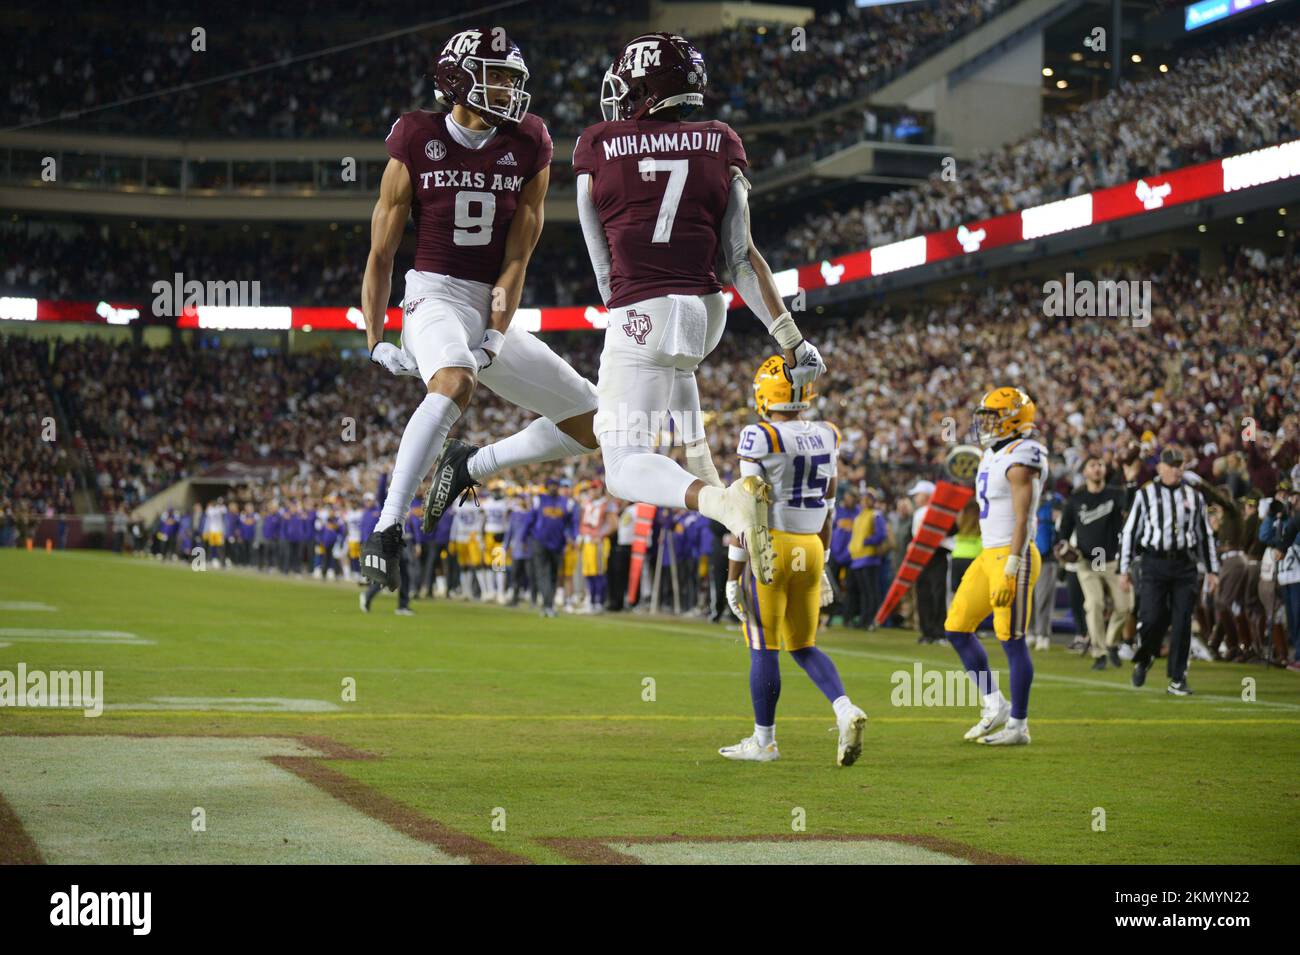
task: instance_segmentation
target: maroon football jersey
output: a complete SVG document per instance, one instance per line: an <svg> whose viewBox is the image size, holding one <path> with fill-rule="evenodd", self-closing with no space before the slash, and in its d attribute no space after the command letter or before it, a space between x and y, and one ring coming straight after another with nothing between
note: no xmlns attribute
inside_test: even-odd
<svg viewBox="0 0 1300 955"><path fill-rule="evenodd" d="M417 111L404 114L395 122L385 142L390 156L406 165L413 187L412 211L417 237L414 269L492 284L499 278L507 233L518 203L519 192L532 177L550 164L554 147L542 119L528 113L519 124L504 123L482 148L475 150L460 145L447 131L447 113Z"/></svg>
<svg viewBox="0 0 1300 955"><path fill-rule="evenodd" d="M623 120L598 123L583 132L574 148L574 173L592 175L592 196L610 248L611 308L669 294L705 295L721 290L713 268L731 183L730 165L745 169L748 164L740 137L721 121L681 122Z"/></svg>

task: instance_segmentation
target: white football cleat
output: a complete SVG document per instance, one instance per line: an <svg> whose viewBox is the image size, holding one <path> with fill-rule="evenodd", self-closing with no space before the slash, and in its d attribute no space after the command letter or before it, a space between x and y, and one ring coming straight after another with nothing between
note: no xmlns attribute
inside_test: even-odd
<svg viewBox="0 0 1300 955"><path fill-rule="evenodd" d="M768 585L772 583L775 554L771 540L769 521L769 508L772 498L772 487L758 476L750 475L734 482L724 490L723 513L721 521L733 535L742 538L749 555L750 568L759 582Z"/></svg>
<svg viewBox="0 0 1300 955"><path fill-rule="evenodd" d="M1003 697L1001 704L993 709L986 709L982 712L981 719L965 733L964 740L978 740L992 732L996 729L1005 725L1010 716L1011 703Z"/></svg>
<svg viewBox="0 0 1300 955"><path fill-rule="evenodd" d="M750 736L733 745L720 748L718 753L728 759L748 761L774 761L779 759L779 751L775 740L766 746L760 745L756 736Z"/></svg>
<svg viewBox="0 0 1300 955"><path fill-rule="evenodd" d="M1029 744L1031 740L1026 723L1016 727L1007 726L997 732L982 737L977 740L978 743L988 745L1018 745Z"/></svg>
<svg viewBox="0 0 1300 955"><path fill-rule="evenodd" d="M839 733L836 762L837 766L851 766L861 754L863 735L868 718L867 714L859 708L854 707L843 720L837 720Z"/></svg>

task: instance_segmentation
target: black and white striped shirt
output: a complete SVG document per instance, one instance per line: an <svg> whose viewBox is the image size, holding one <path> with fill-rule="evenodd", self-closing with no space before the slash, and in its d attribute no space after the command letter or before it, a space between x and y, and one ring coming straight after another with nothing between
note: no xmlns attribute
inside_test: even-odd
<svg viewBox="0 0 1300 955"><path fill-rule="evenodd" d="M1219 564L1204 498L1191 484L1184 480L1171 487L1158 480L1147 483L1138 490L1120 539L1119 573L1128 574L1132 559L1140 552L1185 552L1198 560L1208 573L1219 573Z"/></svg>

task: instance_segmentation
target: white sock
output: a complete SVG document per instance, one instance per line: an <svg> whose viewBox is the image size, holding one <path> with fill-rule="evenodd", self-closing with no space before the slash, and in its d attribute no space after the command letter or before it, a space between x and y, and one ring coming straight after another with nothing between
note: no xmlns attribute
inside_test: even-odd
<svg viewBox="0 0 1300 955"><path fill-rule="evenodd" d="M1022 729L1027 728L1027 718L1021 719L1010 717L1007 722L1006 727L1009 729Z"/></svg>
<svg viewBox="0 0 1300 955"><path fill-rule="evenodd" d="M460 416L460 408L450 399L440 394L427 394L408 422L400 442L385 503L375 529L379 532L404 521L414 496L440 454L450 429Z"/></svg>
<svg viewBox="0 0 1300 955"><path fill-rule="evenodd" d="M1005 702L1005 698L1000 690L995 690L994 692L984 695L983 698L984 710L991 711L1001 708Z"/></svg>
<svg viewBox="0 0 1300 955"><path fill-rule="evenodd" d="M832 704L833 709L838 719L845 719L852 712L857 709L847 695L842 695L835 700Z"/></svg>
<svg viewBox="0 0 1300 955"><path fill-rule="evenodd" d="M755 734L761 746L767 746L774 742L775 726L761 726L755 723Z"/></svg>
<svg viewBox="0 0 1300 955"><path fill-rule="evenodd" d="M686 492L696 479L668 456L655 453L645 446L620 444L616 438L612 443L603 447L603 456L606 472L606 485L613 496L629 502L640 502L665 507L684 508Z"/></svg>
<svg viewBox="0 0 1300 955"><path fill-rule="evenodd" d="M470 477L479 482L497 472L521 465L541 463L594 453L598 448L588 448L561 430L549 418L537 418L520 432L481 448L469 460L468 469Z"/></svg>
<svg viewBox="0 0 1300 955"><path fill-rule="evenodd" d="M714 487L724 487L713 461L707 438L685 445L686 470L697 478Z"/></svg>
<svg viewBox="0 0 1300 955"><path fill-rule="evenodd" d="M477 575L480 588L481 598L486 599L492 594L493 590L491 583L490 572L485 569L478 569Z"/></svg>

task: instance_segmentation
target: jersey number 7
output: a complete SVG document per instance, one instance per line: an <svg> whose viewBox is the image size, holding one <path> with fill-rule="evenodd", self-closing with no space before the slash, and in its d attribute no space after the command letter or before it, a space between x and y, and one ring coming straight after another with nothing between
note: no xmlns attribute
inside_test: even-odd
<svg viewBox="0 0 1300 955"><path fill-rule="evenodd" d="M668 160L651 157L644 157L639 160L638 168L643 181L655 182L657 172L669 172L668 181L660 206L651 243L668 243L689 171L689 159Z"/></svg>

